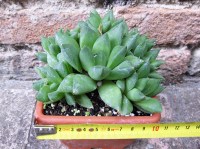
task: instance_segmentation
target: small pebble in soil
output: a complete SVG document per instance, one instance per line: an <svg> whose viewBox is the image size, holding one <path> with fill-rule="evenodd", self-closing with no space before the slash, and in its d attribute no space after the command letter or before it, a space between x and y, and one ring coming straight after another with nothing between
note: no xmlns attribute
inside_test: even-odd
<svg viewBox="0 0 200 149"><path fill-rule="evenodd" d="M44 114L47 115L55 115L74 116L122 116L118 111L110 107L103 102L100 97L97 90L86 95L91 99L94 108L92 109L90 109L82 107L79 105L78 104L74 106L72 104L71 106L67 104L67 103L64 99L55 103L49 104L46 105L44 109ZM145 113L135 108L133 108L137 110L135 110L130 113L130 114L124 116L152 116L152 114Z"/></svg>
<svg viewBox="0 0 200 149"><path fill-rule="evenodd" d="M61 113L64 113L66 110L65 106L61 109Z"/></svg>

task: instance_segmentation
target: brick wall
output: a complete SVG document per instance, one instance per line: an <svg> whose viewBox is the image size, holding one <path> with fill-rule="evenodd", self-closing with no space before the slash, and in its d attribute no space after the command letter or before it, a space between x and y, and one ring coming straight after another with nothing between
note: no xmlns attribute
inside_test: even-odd
<svg viewBox="0 0 200 149"><path fill-rule="evenodd" d="M65 0L44 0L43 2L35 0L24 0L2 1L0 0L0 75L0 79L19 79L25 80L38 78L34 71L34 66L41 64L35 59L34 55L36 51L41 50L40 41L41 36L46 36L54 34L54 32L60 28L73 28L79 20L82 20L87 17L90 11L95 8L103 15L106 11L106 7L113 7L114 12L117 17L124 17L130 28L134 27L138 27L141 32L157 40L157 46L162 49L158 58L166 60L166 64L161 67L160 71L166 78L166 82L171 83L179 81L183 75L187 75L200 76L200 51L199 47L200 43L200 15L199 2L197 1L170 0L166 1L147 1L127 1L126 6L121 6L125 4L123 0L119 1L114 1L105 6L105 2L92 0L77 0L73 1Z"/></svg>

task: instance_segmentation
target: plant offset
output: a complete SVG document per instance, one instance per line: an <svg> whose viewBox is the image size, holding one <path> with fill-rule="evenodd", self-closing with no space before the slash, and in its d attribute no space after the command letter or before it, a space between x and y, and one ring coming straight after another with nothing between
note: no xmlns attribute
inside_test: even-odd
<svg viewBox="0 0 200 149"><path fill-rule="evenodd" d="M42 45L45 52L37 52L37 58L47 64L45 66L36 68L37 73L40 75L41 79L33 84L34 89L38 91L36 97L37 101L41 101L45 104L48 104L56 102L60 100L65 100L69 106L74 106L77 104L88 109L93 108L92 99L89 98L88 93L98 91L101 100L108 106L118 111L122 115L126 115L131 113L136 108L146 113L152 113L161 112L162 108L160 102L156 99L153 98L164 89L161 85L163 77L155 71L164 62L156 59L160 50L152 48L155 44L154 40L148 39L145 35L141 35L136 29L129 30L126 22L122 19L116 19L113 15L112 11L109 11L102 19L96 11L92 11L86 21L81 21L74 29L65 31L59 30L54 37L42 38Z"/></svg>

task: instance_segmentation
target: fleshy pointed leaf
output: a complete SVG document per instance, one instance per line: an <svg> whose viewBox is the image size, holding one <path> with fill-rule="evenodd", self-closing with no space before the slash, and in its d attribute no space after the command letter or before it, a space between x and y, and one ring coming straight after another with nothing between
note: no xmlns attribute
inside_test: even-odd
<svg viewBox="0 0 200 149"><path fill-rule="evenodd" d="M122 45L127 47L127 51L131 51L131 48L132 50L134 43L135 45L136 39L137 41L138 34L133 35L129 36L128 36L123 39Z"/></svg>
<svg viewBox="0 0 200 149"><path fill-rule="evenodd" d="M63 55L63 58L65 58L65 61L68 63L75 69L79 72L82 72L82 70L79 58L79 51L72 45L62 45L61 51Z"/></svg>
<svg viewBox="0 0 200 149"><path fill-rule="evenodd" d="M128 25L124 19L123 20L123 36L127 34L128 34L129 29Z"/></svg>
<svg viewBox="0 0 200 149"><path fill-rule="evenodd" d="M136 69L140 67L143 63L144 61L141 59L133 55L129 55L125 57L125 60L127 60L131 62L132 66L136 68Z"/></svg>
<svg viewBox="0 0 200 149"><path fill-rule="evenodd" d="M57 56L58 53L60 53L60 47L59 46L54 44L50 44L49 47L49 53L52 55Z"/></svg>
<svg viewBox="0 0 200 149"><path fill-rule="evenodd" d="M148 51L145 57L145 59L149 59L151 63L152 62L155 61L160 51L159 49L152 49L154 50L150 50L149 53Z"/></svg>
<svg viewBox="0 0 200 149"><path fill-rule="evenodd" d="M117 25L123 22L123 19L121 18L119 19L115 19L117 20L112 21L112 27L111 25L112 28Z"/></svg>
<svg viewBox="0 0 200 149"><path fill-rule="evenodd" d="M131 90L127 93L127 95L128 99L135 102L143 100L145 97L145 95L139 90L135 88Z"/></svg>
<svg viewBox="0 0 200 149"><path fill-rule="evenodd" d="M48 37L48 41L52 44L56 44L55 37Z"/></svg>
<svg viewBox="0 0 200 149"><path fill-rule="evenodd" d="M139 79L136 84L135 87L136 88L141 91L143 91L143 90L145 87L148 81L148 78L141 78L143 79Z"/></svg>
<svg viewBox="0 0 200 149"><path fill-rule="evenodd" d="M77 98L75 99L77 103L83 107L88 108L93 108L93 106L91 100L85 95L80 95L75 97Z"/></svg>
<svg viewBox="0 0 200 149"><path fill-rule="evenodd" d="M150 66L149 62L144 63L142 66L141 66L137 72L138 74L138 78L145 78L149 75L150 71Z"/></svg>
<svg viewBox="0 0 200 149"><path fill-rule="evenodd" d="M58 89L59 85L60 84L54 83L53 82L50 86L50 90L52 91L56 91Z"/></svg>
<svg viewBox="0 0 200 149"><path fill-rule="evenodd" d="M118 45L121 45L122 41L123 33L124 29L123 31L123 24L121 23L117 25L113 28L107 32L109 38L111 42L111 48L113 48Z"/></svg>
<svg viewBox="0 0 200 149"><path fill-rule="evenodd" d="M50 100L51 101L55 102L60 100L64 97L64 93L58 92L59 91L54 91L50 93L48 93L48 97Z"/></svg>
<svg viewBox="0 0 200 149"><path fill-rule="evenodd" d="M162 112L162 107L160 103L157 99L152 98L148 98L148 99L140 101L141 102L135 102L136 107L140 109L141 111L149 113L155 113L160 112L158 113Z"/></svg>
<svg viewBox="0 0 200 149"><path fill-rule="evenodd" d="M95 10L93 10L90 14L90 16L88 20L90 23L92 25L96 28L98 28L101 22L101 18L97 11Z"/></svg>
<svg viewBox="0 0 200 149"><path fill-rule="evenodd" d="M50 87L48 85L44 85L38 92L36 96L36 99L39 101L44 102L48 102L49 101L48 94L50 91L51 93Z"/></svg>
<svg viewBox="0 0 200 149"><path fill-rule="evenodd" d="M130 28L129 34L132 35L139 34L139 32L138 28L132 28L131 30Z"/></svg>
<svg viewBox="0 0 200 149"><path fill-rule="evenodd" d="M149 94L148 95L148 96L153 97L157 95L162 92L165 88L163 86L159 85L154 91Z"/></svg>
<svg viewBox="0 0 200 149"><path fill-rule="evenodd" d="M85 75L78 74L74 75L76 74L69 74L61 83L58 89L59 92L70 93L71 93L75 95L79 95L90 92L96 89L96 85L94 81L92 79Z"/></svg>
<svg viewBox="0 0 200 149"><path fill-rule="evenodd" d="M148 80L146 85L143 91L144 94L148 96L148 95L152 93L159 87L161 80L159 79L148 78L150 79Z"/></svg>
<svg viewBox="0 0 200 149"><path fill-rule="evenodd" d="M111 25L110 21L105 21L107 22L102 22L102 29L103 33L104 33L108 31Z"/></svg>
<svg viewBox="0 0 200 149"><path fill-rule="evenodd" d="M147 38L146 43L147 50L149 50L154 46L156 45L156 40L154 39L148 39Z"/></svg>
<svg viewBox="0 0 200 149"><path fill-rule="evenodd" d="M138 79L138 77L137 73L132 74L129 78L126 79L126 92L127 92L133 89L135 86Z"/></svg>
<svg viewBox="0 0 200 149"><path fill-rule="evenodd" d="M82 25L80 31L80 45L81 49L85 47L85 46L91 49L92 49L92 48L94 44L94 43L99 36L98 32L96 32L88 26L86 25Z"/></svg>
<svg viewBox="0 0 200 149"><path fill-rule="evenodd" d="M160 74L154 71L155 72L151 72L149 75L150 78L152 78L164 80L165 78Z"/></svg>
<svg viewBox="0 0 200 149"><path fill-rule="evenodd" d="M61 62L66 62L66 61L62 53L59 53L57 56L58 61Z"/></svg>
<svg viewBox="0 0 200 149"><path fill-rule="evenodd" d="M133 105L132 104L126 96L123 96L121 108L119 112L123 115L125 115L130 114L133 110Z"/></svg>
<svg viewBox="0 0 200 149"><path fill-rule="evenodd" d="M71 73L68 71L68 69L67 65L63 62L59 62L57 66L56 65L56 69L59 75L63 78L64 78L69 74Z"/></svg>
<svg viewBox="0 0 200 149"><path fill-rule="evenodd" d="M125 58L129 56L134 56L132 52L131 51L127 51L126 57Z"/></svg>
<svg viewBox="0 0 200 149"><path fill-rule="evenodd" d="M63 47L61 46L64 45L68 44L73 45L76 50L76 51L80 51L80 49L78 44L76 40L71 37L66 33L65 33L61 30L59 30L55 35L55 39L59 46L59 47Z"/></svg>
<svg viewBox="0 0 200 149"><path fill-rule="evenodd" d="M58 63L58 61L56 57L52 55L48 54L47 55L47 60L48 64L50 67L55 68Z"/></svg>
<svg viewBox="0 0 200 149"><path fill-rule="evenodd" d="M104 66L102 66L98 65L98 66L91 67L88 72L89 75L92 79L100 81L98 80L102 80L107 77L110 73L110 69Z"/></svg>
<svg viewBox="0 0 200 149"><path fill-rule="evenodd" d="M122 62L123 62L124 59L127 52L127 50L125 46L116 46L112 51L109 57L109 58L107 66L108 67L111 69L112 69L114 68Z"/></svg>
<svg viewBox="0 0 200 149"><path fill-rule="evenodd" d="M79 95L87 93L95 90L96 88L97 87L95 82L89 77L85 75L80 74L76 74L74 77L73 81L73 85L72 94L77 95Z"/></svg>
<svg viewBox="0 0 200 149"><path fill-rule="evenodd" d="M70 74L66 76L60 84L57 91L67 93L72 93L73 87L73 81L75 74Z"/></svg>
<svg viewBox="0 0 200 149"><path fill-rule="evenodd" d="M48 54L49 52L49 45L51 44L48 38L42 37L41 42L43 48Z"/></svg>
<svg viewBox="0 0 200 149"><path fill-rule="evenodd" d="M46 70L46 66L42 67L35 67L35 71L38 73L41 78L46 78L47 74Z"/></svg>
<svg viewBox="0 0 200 149"><path fill-rule="evenodd" d="M99 94L102 100L108 105L113 108L117 110L120 110L122 102L122 94L120 90L117 86L117 85L110 81L106 82L104 82L102 86L98 89Z"/></svg>
<svg viewBox="0 0 200 149"><path fill-rule="evenodd" d="M125 80L117 80L116 84L118 87L118 89L119 87L122 93L125 91Z"/></svg>
<svg viewBox="0 0 200 149"><path fill-rule="evenodd" d="M68 64L65 59L62 53L59 53L57 56L57 58L59 62L63 62L65 65L67 69L68 74L69 73L72 73L73 71L73 67L72 69L71 65Z"/></svg>
<svg viewBox="0 0 200 149"><path fill-rule="evenodd" d="M100 24L101 25L97 28L96 28L88 22L86 20L87 24L86 22L87 25L85 26L87 26L98 34L99 37L102 33L102 25Z"/></svg>
<svg viewBox="0 0 200 149"><path fill-rule="evenodd" d="M107 75L109 76L104 79L108 80L118 80L123 79L128 77L133 73L134 69L134 68L129 61L125 61L123 62L116 67L112 70L111 71L109 75Z"/></svg>
<svg viewBox="0 0 200 149"><path fill-rule="evenodd" d="M98 65L106 66L110 53L111 49L110 41L107 34L105 34L101 36L95 41L92 51L92 52L95 56L95 64Z"/></svg>
<svg viewBox="0 0 200 149"><path fill-rule="evenodd" d="M74 107L76 103L75 96L69 93L65 93L65 99L68 105L74 105Z"/></svg>
<svg viewBox="0 0 200 149"><path fill-rule="evenodd" d="M111 22L113 22L111 26L113 28L119 24L121 23L123 26L123 35L127 34L128 32L128 26L124 19L118 19L114 21Z"/></svg>
<svg viewBox="0 0 200 149"><path fill-rule="evenodd" d="M86 47L85 47L82 49L81 50L79 54L79 57L83 68L86 72L87 71L96 64L95 63L94 57L92 53L91 49L90 49Z"/></svg>
<svg viewBox="0 0 200 149"><path fill-rule="evenodd" d="M61 77L59 75L54 69L50 67L46 67L47 77L49 81L54 82L58 84L62 81Z"/></svg>
<svg viewBox="0 0 200 149"><path fill-rule="evenodd" d="M47 63L47 54L43 52L40 52L36 53L36 55L37 59L43 62Z"/></svg>
<svg viewBox="0 0 200 149"><path fill-rule="evenodd" d="M152 69L156 70L154 69L156 69L163 64L164 64L166 63L162 60L156 60L152 62L151 61L151 65L150 63Z"/></svg>
<svg viewBox="0 0 200 149"><path fill-rule="evenodd" d="M42 80L37 80L37 81L33 83L33 88L38 91L43 87L46 83L45 79L40 79Z"/></svg>
<svg viewBox="0 0 200 149"><path fill-rule="evenodd" d="M145 55L147 51L146 42L139 44L134 51L134 55L138 57L142 57L141 58Z"/></svg>
<svg viewBox="0 0 200 149"><path fill-rule="evenodd" d="M70 31L70 36L78 42L79 41L79 37L80 29L75 29Z"/></svg>
<svg viewBox="0 0 200 149"><path fill-rule="evenodd" d="M138 36L138 37L134 45L133 46L132 52L134 52L134 51L139 44L146 42L147 38L145 35L142 35Z"/></svg>
<svg viewBox="0 0 200 149"><path fill-rule="evenodd" d="M112 9L111 11L110 9L105 15L102 20L102 22L111 21L112 23L115 19L113 13Z"/></svg>

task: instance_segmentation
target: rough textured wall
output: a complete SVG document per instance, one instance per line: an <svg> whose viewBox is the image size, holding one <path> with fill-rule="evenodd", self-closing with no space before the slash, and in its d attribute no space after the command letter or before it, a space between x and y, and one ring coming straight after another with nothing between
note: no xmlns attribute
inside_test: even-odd
<svg viewBox="0 0 200 149"><path fill-rule="evenodd" d="M138 27L141 32L157 40L157 46L162 49L159 56L160 59L166 60L166 64L161 67L160 71L166 78L166 82L171 83L178 82L183 74L200 76L200 58L199 54L200 36L200 16L199 1L175 0L170 0L166 1L162 0L138 0L134 1L118 0L114 1L77 0L73 1L67 0L45 0L41 1L37 0L8 0L2 1L0 0L0 52L0 78L7 79L18 79L23 80L36 79L37 77L34 71L34 67L41 64L35 59L34 55L36 51L41 50L40 41L41 36L47 36L52 35L60 28L73 28L79 20L82 20L87 17L90 11L95 8L103 15L107 11L106 8L112 8L117 17L123 17L127 22L130 28L134 27Z"/></svg>
<svg viewBox="0 0 200 149"><path fill-rule="evenodd" d="M6 6L11 4L15 4L23 6L21 7L26 7L27 5L39 3L44 3L53 4L60 3L64 4L72 2L73 3L77 5L78 4L91 5L91 4L97 7L100 6L106 7L110 5L114 5L112 6L119 5L130 5L147 4L169 4L184 5L188 7L198 6L200 5L200 1L198 0L41 0L43 1L39 0L0 0L0 3L2 3L2 6Z"/></svg>

